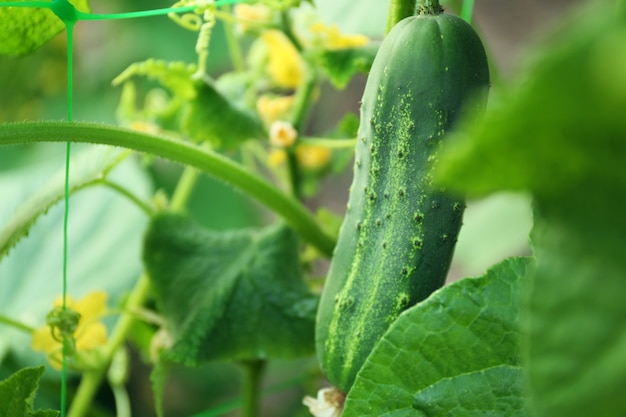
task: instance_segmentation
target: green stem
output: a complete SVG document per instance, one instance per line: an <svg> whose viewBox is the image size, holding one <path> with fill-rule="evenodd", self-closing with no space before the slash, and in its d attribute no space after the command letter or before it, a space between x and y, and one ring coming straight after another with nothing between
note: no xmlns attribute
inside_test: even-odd
<svg viewBox="0 0 626 417"><path fill-rule="evenodd" d="M471 23L474 6L474 0L464 0L462 4L460 15L467 23Z"/></svg>
<svg viewBox="0 0 626 417"><path fill-rule="evenodd" d="M38 142L71 142L94 143L113 145L148 153L197 168L244 192L268 207L281 216L306 240L324 254L331 257L335 241L320 228L312 214L296 200L266 181L248 172L236 163L221 155L189 143L166 137L110 126L77 122L26 122L4 124L0 125L0 145L23 144Z"/></svg>
<svg viewBox="0 0 626 417"><path fill-rule="evenodd" d="M386 32L387 33L400 21L407 17L415 15L416 9L416 0L391 0L389 4L388 13Z"/></svg>
<svg viewBox="0 0 626 417"><path fill-rule="evenodd" d="M150 217L154 216L155 210L147 203L138 198L135 194L118 184L113 182L106 179L102 179L95 182L107 187L115 191L126 198L133 203L146 214Z"/></svg>
<svg viewBox="0 0 626 417"><path fill-rule="evenodd" d="M25 324L0 314L0 323L26 332L30 334L32 334L36 329Z"/></svg>
<svg viewBox="0 0 626 417"><path fill-rule="evenodd" d="M187 166L183 171L176 188L173 194L168 208L173 211L181 211L185 206L194 188L200 173L197 169Z"/></svg>
<svg viewBox="0 0 626 417"><path fill-rule="evenodd" d="M312 96L318 84L318 75L315 67L311 65L307 65L303 81L295 94L293 108L291 112L291 123L298 132L301 133L305 127L307 115L312 103Z"/></svg>
<svg viewBox="0 0 626 417"><path fill-rule="evenodd" d="M420 0L419 3L420 5L418 9L418 15L438 15L442 13L444 9L440 5L439 0Z"/></svg>
<svg viewBox="0 0 626 417"><path fill-rule="evenodd" d="M306 118L312 103L312 96L318 84L318 77L317 72L313 66L308 65L306 69L304 79L295 96L294 103L291 115L291 123L298 133L298 136L302 135L305 128ZM289 175L292 195L298 199L301 199L301 178L300 171L295 151L296 145L299 141L297 139L296 143L287 149L287 164Z"/></svg>
<svg viewBox="0 0 626 417"><path fill-rule="evenodd" d="M36 8L45 8L50 9L52 6L51 2L34 1L30 1L28 2L6 2L0 3L0 7L15 7Z"/></svg>
<svg viewBox="0 0 626 417"><path fill-rule="evenodd" d="M289 16L287 11L282 11L280 14L280 29L290 41L299 52L303 51L302 45L294 33L291 27L291 23L289 20Z"/></svg>
<svg viewBox="0 0 626 417"><path fill-rule="evenodd" d="M356 142L356 138L336 139L320 137L307 137L300 139L299 143L304 145L316 146L323 147L331 149L354 149Z"/></svg>
<svg viewBox="0 0 626 417"><path fill-rule="evenodd" d="M236 72L241 72L245 71L245 61L243 53L240 45L235 34L234 25L232 21L222 20L224 26L224 30L226 39L227 47L232 62L233 68Z"/></svg>
<svg viewBox="0 0 626 417"><path fill-rule="evenodd" d="M116 417L131 417L131 410L129 397L127 389L124 385L115 385L111 387L114 398L116 409Z"/></svg>
<svg viewBox="0 0 626 417"><path fill-rule="evenodd" d="M242 410L242 417L257 417L259 414L259 401L261 389L260 387L264 370L265 370L266 362L265 360L252 360L242 362L241 365L244 373L243 377L242 392L243 401Z"/></svg>

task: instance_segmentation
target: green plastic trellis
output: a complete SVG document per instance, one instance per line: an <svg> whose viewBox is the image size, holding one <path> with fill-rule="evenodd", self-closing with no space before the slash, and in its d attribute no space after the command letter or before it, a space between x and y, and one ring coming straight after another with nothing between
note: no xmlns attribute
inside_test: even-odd
<svg viewBox="0 0 626 417"><path fill-rule="evenodd" d="M221 0L217 1L207 0L186 1L184 6L165 8L124 13L104 14L87 13L76 9L68 0L53 0L49 2L40 1L24 2L6 2L0 3L0 7L43 8L51 10L65 24L67 44L67 122L73 122L73 30L76 23L82 20L111 20L128 19L166 15L172 13L189 13L208 6L216 6L239 3L243 0ZM65 314L67 310L67 254L69 211L69 179L71 143L66 141L65 172L64 212L63 237L62 303L61 316ZM67 405L67 370L66 357L69 347L67 338L63 338L60 404L61 417L65 417Z"/></svg>

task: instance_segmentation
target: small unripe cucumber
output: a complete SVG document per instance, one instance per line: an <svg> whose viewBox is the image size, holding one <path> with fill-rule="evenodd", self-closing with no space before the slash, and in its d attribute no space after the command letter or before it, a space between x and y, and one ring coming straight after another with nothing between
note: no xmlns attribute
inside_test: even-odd
<svg viewBox="0 0 626 417"><path fill-rule="evenodd" d="M316 333L316 349L322 370L330 382L345 393L350 389L361 366L380 337L402 311L422 300L443 285L452 257L464 210L464 202L432 188L432 168L436 161L440 141L453 125L470 96L479 96L472 103L480 110L485 104L489 80L487 59L481 41L469 24L451 14L409 16L397 24L384 40L373 63L363 95L352 185L347 210L319 306Z"/></svg>

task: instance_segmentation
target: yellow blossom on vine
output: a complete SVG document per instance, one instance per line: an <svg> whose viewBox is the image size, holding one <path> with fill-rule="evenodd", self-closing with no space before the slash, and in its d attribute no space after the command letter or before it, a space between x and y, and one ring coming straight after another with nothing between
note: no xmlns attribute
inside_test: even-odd
<svg viewBox="0 0 626 417"><path fill-rule="evenodd" d="M290 122L279 120L271 124L270 130L270 143L277 147L288 147L292 146L295 142L297 138L298 134L296 130Z"/></svg>
<svg viewBox="0 0 626 417"><path fill-rule="evenodd" d="M331 50L341 49L364 46L369 42L369 38L367 36L358 34L350 35L341 33L337 25L328 26L320 22L316 22L311 27L311 31L320 38L321 43L324 48Z"/></svg>
<svg viewBox="0 0 626 417"><path fill-rule="evenodd" d="M299 163L304 169L317 170L326 166L329 162L331 158L331 151L329 148L315 145L299 145L296 149L296 156Z"/></svg>
<svg viewBox="0 0 626 417"><path fill-rule="evenodd" d="M278 96L262 95L258 98L256 107L259 114L263 120L267 125L271 125L275 121L285 117L289 112L293 106L294 96Z"/></svg>
<svg viewBox="0 0 626 417"><path fill-rule="evenodd" d="M284 164L287 159L287 153L282 149L274 149L272 150L271 150L268 156L268 162L269 166L275 168L280 166Z"/></svg>
<svg viewBox="0 0 626 417"><path fill-rule="evenodd" d="M46 354L52 366L57 369L61 369L62 362L63 340L70 346L70 353L92 351L106 343L107 339L106 328L99 320L106 310L107 293L101 291L93 291L77 301L68 296L66 300L66 309L62 310L62 297L58 297L53 304L54 308L48 316L47 324L35 331L32 340L32 349Z"/></svg>
<svg viewBox="0 0 626 417"><path fill-rule="evenodd" d="M268 30L261 33L261 38L266 45L268 50L268 62L267 69L270 77L277 86L285 88L296 88L300 83L303 77L304 71L304 65L301 57L297 49L281 31L277 30Z"/></svg>
<svg viewBox="0 0 626 417"><path fill-rule="evenodd" d="M236 27L238 31L244 33L248 31L256 25L261 25L270 22L272 18L272 10L267 6L263 4L250 4L240 3L235 5L234 10L234 15L238 22Z"/></svg>

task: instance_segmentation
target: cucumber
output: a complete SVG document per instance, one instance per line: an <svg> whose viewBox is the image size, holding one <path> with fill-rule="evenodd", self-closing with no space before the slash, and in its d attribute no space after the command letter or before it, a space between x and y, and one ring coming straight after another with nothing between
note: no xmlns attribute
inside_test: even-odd
<svg viewBox="0 0 626 417"><path fill-rule="evenodd" d="M402 311L422 300L443 285L451 261L465 206L463 201L431 187L433 166L436 161L440 141L455 123L470 96L477 95L477 99L471 101L473 110L481 110L486 102L489 79L487 59L481 41L469 24L457 17L437 12L405 18L395 26L384 40L374 61L364 90L355 156L354 175L346 213L319 306L316 328L316 350L322 371L335 388L347 393L364 361L380 337Z"/></svg>

